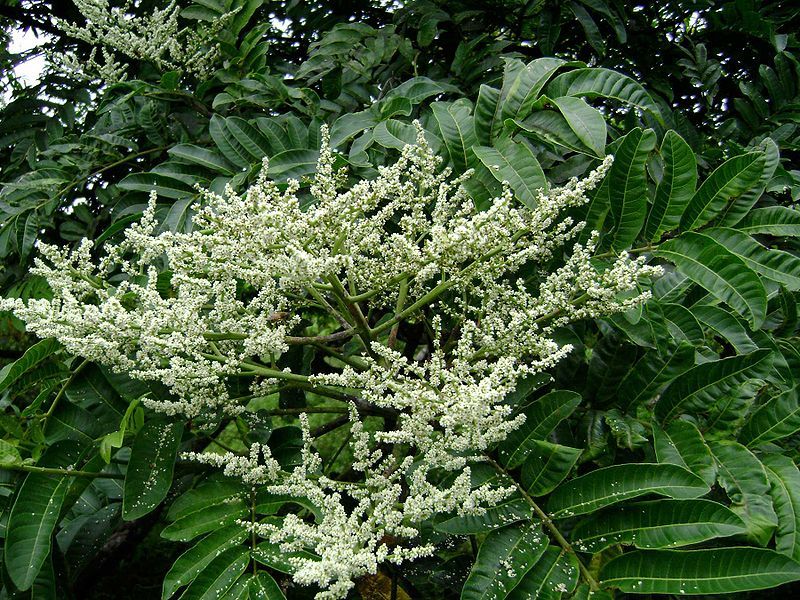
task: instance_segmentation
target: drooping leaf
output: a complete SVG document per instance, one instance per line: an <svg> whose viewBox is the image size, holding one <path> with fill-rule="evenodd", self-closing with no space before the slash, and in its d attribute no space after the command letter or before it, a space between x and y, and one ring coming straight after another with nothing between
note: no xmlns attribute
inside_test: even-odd
<svg viewBox="0 0 800 600"><path fill-rule="evenodd" d="M702 499L676 500L671 499L661 499L650 501L631 503L590 516L578 523L572 532L575 547L580 551L595 553L615 544L632 545L638 548L668 548L695 544L711 539L730 536L744 533L745 529L742 519L722 504Z"/></svg>
<svg viewBox="0 0 800 600"><path fill-rule="evenodd" d="M625 500L648 494L654 494L681 499L700 497L709 491L708 485L698 476L683 468L670 464L628 463L601 468L561 484L549 497L547 507L550 514L557 518L585 514Z"/></svg>
<svg viewBox="0 0 800 600"><path fill-rule="evenodd" d="M771 588L800 579L800 564L772 550L746 547L733 547L685 551L671 550L642 550L624 554L608 562L601 572L601 585L616 588L626 593L692 595L732 593Z"/></svg>
<svg viewBox="0 0 800 600"><path fill-rule="evenodd" d="M687 232L660 245L654 254L672 261L682 273L720 300L726 303L746 318L753 329L759 328L766 315L766 291L757 274L739 257L730 251L726 247L707 235L691 232Z"/></svg>
<svg viewBox="0 0 800 600"><path fill-rule="evenodd" d="M535 564L547 548L548 540L538 526L524 525L501 528L489 533L480 546L477 556L461 593L461 600L485 600L505 598Z"/></svg>
<svg viewBox="0 0 800 600"><path fill-rule="evenodd" d="M798 403L798 387L796 386L772 398L756 410L749 418L745 424L739 436L739 440L748 447L753 447L787 437L800 430L800 403Z"/></svg>
<svg viewBox="0 0 800 600"><path fill-rule="evenodd" d="M759 234L775 236L788 236L795 237L800 236L800 211L792 208L780 206L775 206L764 208L758 208L751 211L736 225L736 229L751 235Z"/></svg>
<svg viewBox="0 0 800 600"><path fill-rule="evenodd" d="M674 420L664 430L654 424L653 429L653 439L657 460L661 463L670 463L686 468L700 477L710 486L716 481L717 468L713 456L702 435L695 425L688 421Z"/></svg>
<svg viewBox="0 0 800 600"><path fill-rule="evenodd" d="M576 136L599 157L604 156L607 133L605 120L598 110L590 106L581 98L570 96L564 96L551 99L561 113Z"/></svg>
<svg viewBox="0 0 800 600"><path fill-rule="evenodd" d="M674 352L665 357L661 355L656 351L648 351L633 365L619 385L617 392L617 399L624 407L633 407L654 397L662 391L666 386L693 366L694 362L694 349L690 344L685 343L678 346Z"/></svg>
<svg viewBox="0 0 800 600"><path fill-rule="evenodd" d="M131 455L125 479L123 502L123 519L134 520L150 512L164 500L171 486L175 462L183 431L183 423L168 423L162 420L152 420L144 424L137 434L131 450Z"/></svg>
<svg viewBox="0 0 800 600"><path fill-rule="evenodd" d="M61 349L61 344L51 337L40 341L29 347L19 359L4 366L0 372L0 392L2 392L12 385L21 377L39 365Z"/></svg>
<svg viewBox="0 0 800 600"><path fill-rule="evenodd" d="M660 150L664 163L663 175L656 189L655 198L646 223L644 236L651 241L657 241L664 232L670 231L678 226L682 214L694 194L698 175L695 155L691 148L680 135L670 129L664 136Z"/></svg>
<svg viewBox="0 0 800 600"><path fill-rule="evenodd" d="M477 138L475 133L474 120L470 112L469 106L463 102L446 103L442 102L435 102L430 105L443 140L448 159L453 165L457 172L463 172L471 162L472 150L473 146L477 145Z"/></svg>
<svg viewBox="0 0 800 600"><path fill-rule="evenodd" d="M535 208L538 204L537 199L538 193L547 191L547 182L541 167L529 147L524 143L516 142L509 138L501 138L494 147L478 146L473 147L473 151L480 161L488 168L490 173L500 182L507 181L514 191L517 198L530 208Z"/></svg>

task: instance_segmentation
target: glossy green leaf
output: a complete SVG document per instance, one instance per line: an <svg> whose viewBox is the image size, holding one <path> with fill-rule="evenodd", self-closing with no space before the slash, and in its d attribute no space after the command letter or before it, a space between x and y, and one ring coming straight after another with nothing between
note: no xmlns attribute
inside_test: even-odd
<svg viewBox="0 0 800 600"><path fill-rule="evenodd" d="M60 477L42 473L29 473L21 485L9 515L4 548L5 566L10 579L19 590L26 590L30 589L50 552L52 535L58 522L62 504L71 481L69 477ZM63 469L75 464L80 454L79 445L70 441L55 443L44 454L38 462L38 466Z"/></svg>
<svg viewBox="0 0 800 600"><path fill-rule="evenodd" d="M800 579L800 565L786 557L771 550L745 547L734 547L685 551L671 550L642 550L624 554L610 561L601 571L601 585L616 588L626 593L692 595L723 594L771 588Z"/></svg>
<svg viewBox="0 0 800 600"><path fill-rule="evenodd" d="M545 551L549 541L537 525L522 525L502 528L489 533L481 544L477 556L461 593L460 600L485 600L505 598L535 564Z"/></svg>
<svg viewBox="0 0 800 600"><path fill-rule="evenodd" d="M250 578L248 584L249 600L285 600L285 596L274 578L267 571L260 571Z"/></svg>
<svg viewBox="0 0 800 600"><path fill-rule="evenodd" d="M447 519L435 524L434 529L440 532L455 535L464 535L488 532L521 521L528 521L532 516L532 510L529 504L516 493L501 502L487 509L484 514L457 516Z"/></svg>
<svg viewBox="0 0 800 600"><path fill-rule="evenodd" d="M753 152L731 158L715 169L701 185L688 203L681 219L680 226L684 231L698 228L706 224L719 214L729 202L747 192L758 182L764 168L765 158L763 152Z"/></svg>
<svg viewBox="0 0 800 600"><path fill-rule="evenodd" d="M654 254L672 261L682 273L720 300L726 303L746 318L754 330L760 326L766 316L767 301L765 289L756 272L749 268L745 262L714 239L706 235L692 232L687 232L660 245Z"/></svg>
<svg viewBox="0 0 800 600"><path fill-rule="evenodd" d="M61 344L51 337L40 341L29 347L19 359L4 366L0 372L0 393L14 384L17 380L49 358L62 348Z"/></svg>
<svg viewBox="0 0 800 600"><path fill-rule="evenodd" d="M698 176L696 159L693 151L683 138L671 129L665 134L659 151L664 161L664 167L662 177L657 186L654 201L647 219L644 235L649 241L657 241L663 233L676 228L687 205L694 194Z"/></svg>
<svg viewBox="0 0 800 600"><path fill-rule="evenodd" d="M440 102L435 102L430 105L443 140L447 158L458 172L463 172L471 162L472 149L477 143L473 119L468 104L461 102L448 103Z"/></svg>
<svg viewBox="0 0 800 600"><path fill-rule="evenodd" d="M524 143L516 142L509 138L501 138L494 147L478 146L473 147L473 151L480 161L488 168L490 173L500 182L508 182L518 199L529 208L535 208L538 203L537 198L538 194L546 191L548 186L542 169L529 147Z"/></svg>
<svg viewBox="0 0 800 600"><path fill-rule="evenodd" d="M289 553L282 551L278 545L267 542L260 542L253 553L253 557L256 561L273 569L276 571L287 574L293 574L296 569L289 559L295 558L299 558L311 560L318 560L319 557L307 551L297 551Z"/></svg>
<svg viewBox="0 0 800 600"><path fill-rule="evenodd" d="M775 510L778 518L778 525L775 538L777 551L788 556L794 560L800 562L800 472L791 458L778 454L769 454L762 457L770 485L770 492Z"/></svg>
<svg viewBox="0 0 800 600"><path fill-rule="evenodd" d="M581 402L581 396L575 392L564 390L556 390L545 395L525 408L526 420L520 427L510 433L506 440L500 444L498 451L501 463L508 468L514 468L524 462L535 445L535 440L544 440L562 420L568 417Z"/></svg>
<svg viewBox="0 0 800 600"><path fill-rule="evenodd" d="M506 119L525 119L546 83L559 68L566 64L562 59L547 57L536 59L526 64L516 59L506 59L506 64L502 86L495 116L492 122L491 132L493 137L498 136Z"/></svg>
<svg viewBox="0 0 800 600"><path fill-rule="evenodd" d="M232 586L248 565L250 558L248 549L238 546L227 549L217 556L200 571L186 590L181 596L181 600L217 600Z"/></svg>
<svg viewBox="0 0 800 600"><path fill-rule="evenodd" d="M601 468L561 484L550 496L547 504L548 512L556 518L585 514L622 501L648 494L656 494L681 499L700 497L709 491L708 485L698 476L683 468L670 464L630 463Z"/></svg>
<svg viewBox="0 0 800 600"><path fill-rule="evenodd" d="M790 436L800 430L800 403L798 403L798 387L796 386L770 399L753 413L745 424L739 436L739 440L748 447L754 447Z"/></svg>
<svg viewBox="0 0 800 600"><path fill-rule="evenodd" d="M210 562L224 551L239 544L247 538L247 532L238 524L217 529L202 539L178 557L169 571L165 576L162 587L162 599L166 600L174 595L178 589L189 584Z"/></svg>
<svg viewBox="0 0 800 600"><path fill-rule="evenodd" d="M616 223L612 237L611 246L615 250L627 249L638 236L645 222L647 214L647 183L645 165L650 152L655 148L656 138L654 131L636 128L625 136L615 152L614 161L608 174L610 207Z"/></svg>
<svg viewBox="0 0 800 600"><path fill-rule="evenodd" d="M753 235L758 234L776 236L789 236L793 237L800 236L800 211L792 208L780 206L775 206L764 208L758 208L751 211L735 226L737 230Z"/></svg>
<svg viewBox="0 0 800 600"><path fill-rule="evenodd" d="M605 145L607 134L606 123L601 113L596 109L588 105L583 99L572 96L563 96L552 99L553 104L557 107L574 133L596 156L601 157L605 155Z"/></svg>
<svg viewBox="0 0 800 600"><path fill-rule="evenodd" d="M587 517L576 525L572 532L573 545L580 551L594 553L616 544L631 545L644 549L667 548L690 545L716 538L742 534L746 530L742 519L722 504L703 499L676 500L672 498L628 504Z"/></svg>
<svg viewBox="0 0 800 600"><path fill-rule="evenodd" d="M546 495L566 478L582 454L582 450L540 440L534 440L530 448L527 459L523 465L521 473L522 482L528 493L535 497Z"/></svg>
<svg viewBox="0 0 800 600"><path fill-rule="evenodd" d="M209 149L190 144L179 144L169 149L168 153L172 156L184 162L207 168L219 173L232 176L234 173L232 165L222 156L214 150Z"/></svg>
<svg viewBox="0 0 800 600"><path fill-rule="evenodd" d="M561 549L553 546L549 546L520 582L506 598L510 600L558 600L563 593L571 593L577 585L579 572L575 555L566 553Z"/></svg>
<svg viewBox="0 0 800 600"><path fill-rule="evenodd" d="M749 213L753 206L763 194L766 187L775 174L777 168L780 164L780 151L777 144L769 137L767 137L756 147L764 153L765 161L758 180L749 190L742 194L726 205L724 210L717 221L719 225L732 227L736 225L739 221Z"/></svg>
<svg viewBox="0 0 800 600"><path fill-rule="evenodd" d="M653 429L653 440L657 459L659 463L669 463L683 467L697 475L711 487L716 480L717 468L713 456L702 435L695 425L688 421L676 420L668 424L665 430L654 424Z"/></svg>
<svg viewBox="0 0 800 600"><path fill-rule="evenodd" d="M163 501L167 494L172 482L174 466L183 431L183 422L170 423L160 420L154 420L145 423L137 434L132 446L131 454L125 479L123 501L123 519L134 520L149 513Z"/></svg>
<svg viewBox="0 0 800 600"><path fill-rule="evenodd" d="M665 356L654 350L646 352L631 368L620 383L617 392L617 399L624 407L633 407L654 397L675 379L691 368L694 364L694 348L689 344L681 344L671 353Z"/></svg>
<svg viewBox="0 0 800 600"><path fill-rule="evenodd" d="M711 441L709 445L718 464L718 480L732 503L732 509L743 518L750 538L760 545L765 545L771 537L777 525L777 518L769 493L769 486L764 466L750 451L740 444L728 441L720 442Z"/></svg>
<svg viewBox="0 0 800 600"><path fill-rule="evenodd" d="M762 349L751 353L699 364L686 372L669 386L660 397L655 407L655 415L661 422L669 420L679 415L702 411L713 404L720 395L730 392L743 383L751 379L765 378L770 371L772 363L772 354L770 350Z"/></svg>

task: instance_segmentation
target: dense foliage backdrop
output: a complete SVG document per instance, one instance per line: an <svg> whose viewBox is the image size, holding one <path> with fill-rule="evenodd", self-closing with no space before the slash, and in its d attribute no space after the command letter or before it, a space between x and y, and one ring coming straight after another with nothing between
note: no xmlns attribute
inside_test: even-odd
<svg viewBox="0 0 800 600"><path fill-rule="evenodd" d="M52 293L42 277L30 273L38 241L67 247L89 237L97 253L142 216L151 189L158 193L157 216L162 231L187 231L201 188L242 190L255 181L267 156L270 178L280 183L296 178L306 195L319 157L321 125L329 125L337 166L347 165L353 179L371 179L417 136L412 122L418 119L432 148L456 174L475 169L465 186L477 207L485 207L507 181L519 202L535 204L537 190L586 175L609 153L616 158L606 178L574 216L602 233L596 260L601 266L625 250L667 270L653 285L653 298L635 311L563 327L558 336L576 348L545 377L527 381L509 401L528 416L524 425L489 453L495 467L475 477L502 477L518 488L510 499L481 516L443 518L424 524L425 539L438 545L436 555L360 578L352 598L619 598L637 594L748 594L752 599L796 592L800 571L800 403L800 340L798 336L800 151L800 7L794 2L702 0L640 3L611 0L332 2L201 0L181 2L180 26L204 34L199 46L210 64L170 62L122 48L117 76L74 67L101 61L96 39L66 34L62 23L84 24L86 12L63 0L1 0L4 104L0 110L0 293L6 298L46 298ZM142 407L140 398L167 393L71 355L54 339L37 340L9 312L0 315L0 532L4 549L0 596L10 598L162 598L218 598L305 598L320 590L291 583L292 565L267 542L245 539L233 522L275 518L298 506L279 506L213 469L178 458L180 450L243 452L253 440L267 443L284 466L292 466L302 446L296 414L328 403L312 390L287 386L245 415L214 420L172 418L166 444L162 417ZM348 478L347 420L321 411L310 419L327 471ZM12 69L30 57L8 50L13 33L35 31L50 59L37 84L24 86ZM409 360L433 342L423 310L396 332ZM277 366L304 375L326 369L325 349L308 347L284 355ZM167 3L145 0L124 4L130 13L144 18ZM360 346L332 343L341 356L358 355ZM542 527L545 543L531 543L532 528ZM302 324L312 335L320 325L310 320ZM111 35L104 47L119 52Z"/></svg>

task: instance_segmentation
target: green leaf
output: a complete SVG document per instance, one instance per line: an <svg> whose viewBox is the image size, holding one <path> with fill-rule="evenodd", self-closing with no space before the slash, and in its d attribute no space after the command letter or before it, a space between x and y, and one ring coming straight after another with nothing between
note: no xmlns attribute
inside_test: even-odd
<svg viewBox="0 0 800 600"><path fill-rule="evenodd" d="M647 182L645 166L649 154L655 147L656 137L654 131L636 128L626 135L618 147L614 156L614 162L608 174L610 207L616 223L611 242L612 250L622 250L628 247L637 237L643 226L647 215Z"/></svg>
<svg viewBox="0 0 800 600"><path fill-rule="evenodd" d="M474 116L475 129L478 142L483 145L490 145L493 139L492 128L500 97L500 90L483 84L480 87L478 97L475 105Z"/></svg>
<svg viewBox="0 0 800 600"><path fill-rule="evenodd" d="M249 600L285 600L285 596L276 581L270 574L265 571L260 571L249 579Z"/></svg>
<svg viewBox="0 0 800 600"><path fill-rule="evenodd" d="M507 121L507 125L513 125L519 128L531 137L552 144L563 147L569 150L594 157L593 151L587 148L572 130L564 117L558 112L550 110L540 110L534 112L524 120Z"/></svg>
<svg viewBox="0 0 800 600"><path fill-rule="evenodd" d="M733 505L733 510L743 518L747 527L748 537L760 545L766 545L777 525L777 517L769 493L769 486L764 466L750 451L740 444L733 442L712 442L708 443L718 464L718 481L725 490Z"/></svg>
<svg viewBox="0 0 800 600"><path fill-rule="evenodd" d="M338 118L334 123L330 131L330 144L332 148L338 148L346 141L354 137L361 132L375 126L380 120L370 109L353 113L347 113Z"/></svg>
<svg viewBox="0 0 800 600"><path fill-rule="evenodd" d="M162 600L166 600L175 594L179 588L189 584L213 559L229 548L238 545L247 538L247 532L238 524L217 529L202 539L178 557L169 571L164 578L162 589Z"/></svg>
<svg viewBox="0 0 800 600"><path fill-rule="evenodd" d="M702 305L692 307L692 312L702 324L714 331L730 343L739 354L745 354L755 351L758 347L748 334L745 322L727 310L719 306Z"/></svg>
<svg viewBox="0 0 800 600"><path fill-rule="evenodd" d="M501 182L507 181L520 201L531 209L535 208L538 203L537 198L539 193L546 192L548 186L542 168L526 143L516 142L509 138L501 138L493 148L478 145L472 148L478 158L488 169L494 178Z"/></svg>
<svg viewBox="0 0 800 600"><path fill-rule="evenodd" d="M473 118L470 113L469 105L459 101L454 103L436 102L431 104L434 118L437 122L449 161L457 172L462 172L466 170L471 161L472 148L477 144Z"/></svg>
<svg viewBox="0 0 800 600"><path fill-rule="evenodd" d="M739 440L749 448L788 437L800 430L800 405L798 401L798 385L772 398L754 412L745 424L739 436Z"/></svg>
<svg viewBox="0 0 800 600"><path fill-rule="evenodd" d="M726 303L748 319L752 329L757 329L763 322L766 316L767 301L765 289L758 276L745 262L711 237L700 233L687 232L660 245L654 254L672 261L680 271L720 300Z"/></svg>
<svg viewBox="0 0 800 600"><path fill-rule="evenodd" d="M759 200L768 184L773 177L780 162L780 151L777 145L770 137L766 137L757 147L764 152L765 160L764 166L758 180L754 186L728 204L718 220L719 224L725 226L733 226L749 213L753 205Z"/></svg>
<svg viewBox="0 0 800 600"><path fill-rule="evenodd" d="M525 64L516 59L506 59L503 82L495 115L492 121L491 132L491 137L497 137L500 133L506 119L523 119L527 116L538 97L543 87L556 71L567 63L562 59L546 57L537 59Z"/></svg>
<svg viewBox="0 0 800 600"><path fill-rule="evenodd" d="M675 379L691 368L694 364L694 349L689 343L679 344L673 353L665 356L654 350L646 352L631 368L620 383L617 392L617 399L623 407L634 407L653 398Z"/></svg>
<svg viewBox="0 0 800 600"><path fill-rule="evenodd" d="M693 151L683 138L674 131L670 129L664 136L660 150L664 163L663 175L656 189L655 198L645 228L645 237L652 242L657 241L664 232L670 231L678 226L681 216L694 193L698 177L696 159Z"/></svg>
<svg viewBox="0 0 800 600"><path fill-rule="evenodd" d="M124 485L123 506L123 518L128 521L136 519L149 513L163 501L167 494L172 482L174 466L183 431L182 422L170 423L160 420L154 420L145 423L137 434L133 443Z"/></svg>
<svg viewBox="0 0 800 600"><path fill-rule="evenodd" d="M682 413L686 414L703 410L712 405L720 396L730 392L740 385L751 379L761 379L766 377L770 371L772 363L772 352L766 348L745 355L741 355L704 363L695 366L673 382L661 396L655 407L655 415L662 422L672 419Z"/></svg>
<svg viewBox="0 0 800 600"><path fill-rule="evenodd" d="M435 524L434 529L439 532L454 535L465 535L482 533L504 527L516 522L529 520L532 516L532 510L529 504L516 493L501 502L487 509L484 514L457 516L447 519Z"/></svg>
<svg viewBox="0 0 800 600"><path fill-rule="evenodd" d="M238 546L227 549L217 556L200 571L182 595L180 600L217 600L230 588L246 569L250 559L248 548Z"/></svg>
<svg viewBox="0 0 800 600"><path fill-rule="evenodd" d="M583 68L569 71L558 76L549 83L545 89L545 94L550 97L571 96L594 98L601 97L611 99L640 108L652 114L657 120L661 121L660 111L657 105L641 85L632 79L618 72L603 68Z"/></svg>
<svg viewBox="0 0 800 600"><path fill-rule="evenodd" d="M267 542L260 542L253 553L253 558L260 563L265 565L279 572L292 575L295 572L295 568L289 559L319 560L319 557L307 551L299 551L287 553L281 550L278 545Z"/></svg>
<svg viewBox="0 0 800 600"><path fill-rule="evenodd" d="M529 570L523 579L511 592L506 598L510 600L558 600L562 593L571 593L577 585L578 579L578 570L577 559L574 554L568 554L559 548L553 546L549 546L533 567Z"/></svg>
<svg viewBox="0 0 800 600"><path fill-rule="evenodd" d="M42 473L29 473L21 484L8 518L4 550L6 570L11 580L18 589L23 591L31 588L51 550L51 537L58 522L62 504L71 481L70 477L60 477ZM57 443L48 448L36 466L63 469L75 464L79 457L79 446L71 441Z"/></svg>
<svg viewBox="0 0 800 600"><path fill-rule="evenodd" d="M560 422L569 416L581 402L581 396L575 392L564 390L557 390L547 394L525 408L526 420L520 427L510 433L506 440L500 444L498 449L501 463L508 468L515 468L524 462L534 447L537 440L544 440Z"/></svg>
<svg viewBox="0 0 800 600"><path fill-rule="evenodd" d="M165 198L178 199L195 196L196 192L192 186L182 179L162 173L149 172L145 173L134 173L127 176L116 185L123 190L138 191L148 193L155 190L158 195Z"/></svg>
<svg viewBox="0 0 800 600"><path fill-rule="evenodd" d="M540 440L534 440L531 446L527 460L523 465L521 474L522 482L529 494L535 497L543 496L549 493L566 478L582 454L582 450Z"/></svg>
<svg viewBox="0 0 800 600"><path fill-rule="evenodd" d="M607 133L605 120L600 112L586 103L583 99L571 96L562 96L551 100L561 113L574 133L596 156L601 157L605 156L605 145Z"/></svg>
<svg viewBox="0 0 800 600"><path fill-rule="evenodd" d="M169 149L168 152L171 156L189 164L197 165L226 175L233 176L234 172L231 164L215 151L190 144L179 144Z"/></svg>
<svg viewBox="0 0 800 600"><path fill-rule="evenodd" d="M770 484L770 493L778 519L778 527L776 533L776 550L788 556L794 560L800 562L800 472L791 458L777 454L767 454L762 459Z"/></svg>
<svg viewBox="0 0 800 600"><path fill-rule="evenodd" d="M0 439L0 468L22 464L22 459L17 447L5 440Z"/></svg>
<svg viewBox="0 0 800 600"><path fill-rule="evenodd" d="M709 222L721 212L729 202L745 193L758 182L764 168L765 158L763 152L753 152L731 158L714 170L698 189L689 202L681 218L680 227L686 231L699 228Z"/></svg>
<svg viewBox="0 0 800 600"><path fill-rule="evenodd" d="M782 284L790 291L797 291L800 287L800 259L788 252L775 249L768 249L748 235L734 229L718 227L704 230L704 234L712 238L740 258L750 268L764 277Z"/></svg>
<svg viewBox="0 0 800 600"><path fill-rule="evenodd" d="M698 476L683 468L670 464L636 464L631 463L615 465L595 470L560 485L550 496L547 504L548 510L553 517L560 518L589 513L606 506L647 494L656 494L681 499L700 497L709 491L708 485Z"/></svg>
<svg viewBox="0 0 800 600"><path fill-rule="evenodd" d="M522 525L502 528L489 533L481 545L474 563L461 593L460 600L479 600L502 599L516 586L527 572L531 569L546 550L549 541L537 526Z"/></svg>
<svg viewBox="0 0 800 600"><path fill-rule="evenodd" d="M780 206L754 209L750 212L736 225L736 229L752 235L761 234L775 236L789 236L793 237L800 236L800 211L792 208Z"/></svg>
<svg viewBox="0 0 800 600"><path fill-rule="evenodd" d="M243 501L238 498L233 498L219 504L202 505L193 510L180 515L175 521L162 530L161 537L176 541L187 541L204 534L234 523L239 519L245 518L249 512Z"/></svg>
<svg viewBox="0 0 800 600"><path fill-rule="evenodd" d="M270 158L268 173L269 177L277 181L284 181L290 179L300 179L301 177L313 174L316 170L316 166L319 158L319 154L318 150L292 149L280 153Z"/></svg>
<svg viewBox="0 0 800 600"><path fill-rule="evenodd" d="M616 588L626 593L691 595L731 593L771 588L800 579L800 565L782 555L771 550L745 547L734 547L685 551L667 550L644 550L627 553L610 561L601 571L601 585Z"/></svg>
<svg viewBox="0 0 800 600"><path fill-rule="evenodd" d="M394 119L387 119L379 123L374 129L372 133L373 138L377 143L386 148L401 150L407 145L416 143L417 133L415 127Z"/></svg>
<svg viewBox="0 0 800 600"><path fill-rule="evenodd" d="M21 357L15 361L4 366L0 372L0 392L2 392L12 385L25 374L29 372L62 348L61 344L53 338L49 338L40 341L29 347Z"/></svg>
<svg viewBox="0 0 800 600"><path fill-rule="evenodd" d="M664 430L653 424L653 437L656 456L659 463L669 463L683 467L697 475L711 487L716 480L717 468L713 456L702 435L695 425L689 421L677 420L670 423Z"/></svg>
<svg viewBox="0 0 800 600"><path fill-rule="evenodd" d="M684 546L716 538L730 536L744 533L745 527L741 518L722 504L702 499L681 500L662 499L628 504L588 517L577 524L571 533L575 548L582 552L596 553L615 544L632 545L638 548L651 549Z"/></svg>

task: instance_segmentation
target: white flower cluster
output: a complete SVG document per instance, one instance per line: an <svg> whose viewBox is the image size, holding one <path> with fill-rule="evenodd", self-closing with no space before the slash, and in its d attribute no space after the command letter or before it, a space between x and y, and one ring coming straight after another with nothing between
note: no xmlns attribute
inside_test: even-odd
<svg viewBox="0 0 800 600"><path fill-rule="evenodd" d="M162 9L154 9L150 14L138 17L130 14L131 0L121 7L110 7L108 0L72 0L86 21L80 26L61 20L57 24L66 34L94 46L88 61L69 54L52 55L48 58L57 67L83 77L96 77L108 83L115 83L125 79L128 65L116 59L118 54L137 60L151 61L161 70L184 70L199 76L210 75L216 67L219 60L219 49L217 44L210 41L213 36L236 11L224 15L209 25L202 28L180 28L178 21L180 8L174 0Z"/></svg>
<svg viewBox="0 0 800 600"><path fill-rule="evenodd" d="M88 241L71 253L44 245L35 270L50 282L53 300L1 300L0 309L13 310L38 336L58 338L70 351L140 378L162 381L176 398L146 400L156 410L193 416L244 409L227 394L229 376L252 376L254 394L277 382L296 384L349 405L355 482L340 482L323 475L304 414L300 419L305 441L302 465L284 472L265 446L253 445L249 456L193 455L272 493L306 498L318 508L322 518L312 523L292 515L252 527L287 552L304 548L317 553L319 560L294 558L296 582L322 586L319 599L344 598L356 578L376 571L382 561L400 562L433 552L430 546L414 543L420 522L443 513L478 514L508 496L510 488L489 482L474 486L470 468L524 420L504 401L521 377L549 368L571 350L552 341L553 329L575 320L620 312L646 300L650 294L639 289L640 280L661 271L623 253L603 270L592 261L597 236L584 246L572 242L582 226L561 213L586 202L586 192L600 181L611 164L609 158L587 178L541 194L534 209L517 204L508 188L486 211L477 211L460 184L469 174L454 180L431 151L419 126L418 144L406 146L395 164L379 168L377 177L346 186L346 173L336 172L325 129L310 205L299 198L299 184L277 185L262 175L244 194L203 192L189 233L157 232L154 195L142 221L125 232L124 239L95 264ZM336 372L306 376L272 366L290 344L315 344L347 366ZM311 310L325 313L342 327L335 333L308 337L296 336L302 313ZM428 332L420 347L408 347L399 326L416 322ZM385 429L370 435L362 426L359 410L384 415ZM348 341L357 351L344 354L326 343Z"/></svg>

